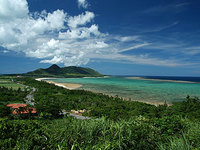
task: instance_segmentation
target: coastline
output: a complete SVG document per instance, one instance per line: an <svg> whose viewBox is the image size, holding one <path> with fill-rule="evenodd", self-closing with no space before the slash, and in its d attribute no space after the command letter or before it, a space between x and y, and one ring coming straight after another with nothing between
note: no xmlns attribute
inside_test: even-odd
<svg viewBox="0 0 200 150"><path fill-rule="evenodd" d="M141 102L153 105L157 106L162 105L166 104L164 103L166 102L160 101L139 101L137 102ZM166 103L168 106L172 106L174 104L170 103ZM134 101L133 99L132 101Z"/></svg>
<svg viewBox="0 0 200 150"><path fill-rule="evenodd" d="M38 78L34 80L40 81L44 81L48 83L53 84L56 86L62 87L65 88L69 90L74 90L78 88L80 88L84 85L73 83L60 83L52 81L48 81L52 79L58 79L56 78ZM157 106L162 105L163 105L166 103L162 101L151 101L135 100L131 99L131 101L140 102L153 105ZM116 97L113 95L111 95L105 92L98 91L92 90L85 90L88 91L98 94L101 93L109 96ZM130 101L130 99L125 97L121 97L122 99L126 101ZM171 106L172 104L167 103L168 106ZM84 90L86 89L81 88Z"/></svg>
<svg viewBox="0 0 200 150"><path fill-rule="evenodd" d="M125 101L129 101L138 102L149 104L156 106L163 105L165 104L165 101L154 101L140 100L136 100L125 97L118 97L121 98ZM105 92L93 90L87 90L85 91L89 91L97 94L104 94L109 96L110 97L116 97L116 95L109 94ZM173 104L171 103L167 103L168 106L171 106ZM86 89L82 89L84 90Z"/></svg>
<svg viewBox="0 0 200 150"><path fill-rule="evenodd" d="M81 84L67 83L60 83L52 81L48 81L48 79L58 79L56 78L38 78L34 80L40 81L44 81L48 83L53 84L57 86L62 87L67 89L72 90L82 87L82 85Z"/></svg>

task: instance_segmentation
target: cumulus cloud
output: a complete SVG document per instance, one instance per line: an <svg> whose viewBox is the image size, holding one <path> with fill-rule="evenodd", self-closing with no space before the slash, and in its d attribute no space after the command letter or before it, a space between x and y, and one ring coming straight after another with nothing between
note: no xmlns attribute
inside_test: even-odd
<svg viewBox="0 0 200 150"><path fill-rule="evenodd" d="M22 18L27 17L28 11L28 5L27 1L21 0L15 1L17 0L0 0L0 22L9 22L11 20L18 18Z"/></svg>
<svg viewBox="0 0 200 150"><path fill-rule="evenodd" d="M79 0L77 1L78 3L79 8L84 7L82 8L87 8L88 6L88 2L85 0Z"/></svg>
<svg viewBox="0 0 200 150"><path fill-rule="evenodd" d="M90 12L86 11L84 15L82 12L82 14L77 16L71 17L69 18L68 22L68 26L72 28L76 28L77 26L84 25L92 20L95 16L93 12Z"/></svg>
<svg viewBox="0 0 200 150"><path fill-rule="evenodd" d="M156 58L151 58L147 55L130 55L128 56L120 53L128 50L141 48L149 45L149 43L140 41L138 36L119 36L106 34L99 31L99 26L92 23L95 17L95 13L87 11L77 16L71 16L62 10L56 10L51 13L46 12L45 10L41 12L29 13L28 4L26 0L0 0L0 46L10 51L23 52L26 56L41 59L40 63L62 63L66 66L75 65L86 65L90 60L101 59L105 59L109 60L129 63L148 64L156 65L175 66L180 65L172 60L164 60ZM79 0L79 5L84 8L88 5L87 2L83 0ZM129 44L123 47L123 43Z"/></svg>
<svg viewBox="0 0 200 150"><path fill-rule="evenodd" d="M47 15L43 18L44 17L39 17L38 19L34 19L32 16L25 17L16 17L8 21L6 20L3 22L1 22L0 31L0 42L1 46L14 50L27 50L21 48L25 48L30 44L34 43L37 38L43 35L44 37L45 32L49 32L58 31L64 28L64 26L66 15L63 11L59 10L57 10L52 13L45 14ZM22 1L20 0L12 0L15 1Z"/></svg>
<svg viewBox="0 0 200 150"><path fill-rule="evenodd" d="M88 38L92 36L92 35L96 36L101 35L101 34L98 29L98 26L96 25L92 25L92 26L88 28L89 27L76 28L70 29L65 32L59 32L59 39L79 39Z"/></svg>

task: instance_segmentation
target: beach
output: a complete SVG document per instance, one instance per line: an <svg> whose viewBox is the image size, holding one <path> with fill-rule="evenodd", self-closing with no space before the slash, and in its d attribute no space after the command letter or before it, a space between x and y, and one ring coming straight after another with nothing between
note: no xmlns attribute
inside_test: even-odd
<svg viewBox="0 0 200 150"><path fill-rule="evenodd" d="M81 84L67 83L60 83L52 81L48 81L52 79L58 79L56 78L38 78L34 80L40 81L44 81L48 83L53 84L57 86L62 87L67 89L72 90L82 87L82 85Z"/></svg>
<svg viewBox="0 0 200 150"><path fill-rule="evenodd" d="M141 102L153 105L157 106L162 105L166 104L164 103L166 102L160 101L141 101L143 100L137 102ZM171 103L166 103L169 107L170 106L173 104ZM134 100L133 99L133 101L134 101Z"/></svg>
<svg viewBox="0 0 200 150"><path fill-rule="evenodd" d="M40 81L44 81L48 83L53 84L57 86L62 87L67 89L72 90L82 87L84 85L72 83L62 83L51 81L49 80L54 79L59 79L57 78L38 78L34 80ZM157 106L162 105L164 105L164 102L162 101L151 101L153 102L149 101L141 100L140 101L131 99L131 102L132 101L136 101L145 103ZM103 92L91 90L92 92L97 93L101 93ZM122 97L124 98L121 98L127 101L129 101L130 99ZM112 95L110 95L107 93L102 93L110 96L114 96ZM172 104L167 104L170 105Z"/></svg>
<svg viewBox="0 0 200 150"><path fill-rule="evenodd" d="M166 101L169 106L174 102L178 102L186 100L187 95L194 96L200 96L200 84L198 84L198 81L194 82L186 81L182 81L174 82L169 79L168 80L154 79L149 79L138 77L111 77L107 78L40 78L35 80L43 81L71 90L76 89L80 89L97 93L102 93L114 97L116 96L128 101L137 101L158 106L159 105L163 105Z"/></svg>
<svg viewBox="0 0 200 150"><path fill-rule="evenodd" d="M132 77L131 79L127 76L123 77L119 77L111 76L113 77L105 78L60 78L52 80L53 81L59 83L66 83L79 84L84 85L78 89L80 89L91 91L97 93L103 93L107 95L121 97L125 99L130 99L135 101L139 101L146 102L152 104L156 103L157 104L162 104L166 101L168 104L172 104L174 102L178 102L186 100L187 95L200 97L200 84L198 84L199 80L189 81L184 81L178 80L178 82L168 82L171 80L170 78L165 80L159 79L149 79L149 80L138 78Z"/></svg>

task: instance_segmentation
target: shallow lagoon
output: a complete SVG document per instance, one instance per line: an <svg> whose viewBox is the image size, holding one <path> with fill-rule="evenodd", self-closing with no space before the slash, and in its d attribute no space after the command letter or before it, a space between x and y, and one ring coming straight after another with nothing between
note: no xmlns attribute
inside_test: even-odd
<svg viewBox="0 0 200 150"><path fill-rule="evenodd" d="M66 83L76 83L84 85L79 89L89 90L90 91L96 92L103 93L114 96L117 95L124 98L129 99L140 101L153 102L162 102L166 101L169 103L186 100L185 99L187 95L200 97L200 83L193 83L169 82L165 80L161 81L139 79L139 78L134 79L133 77L132 79L125 77L107 77L103 78L66 78L50 79L55 82Z"/></svg>

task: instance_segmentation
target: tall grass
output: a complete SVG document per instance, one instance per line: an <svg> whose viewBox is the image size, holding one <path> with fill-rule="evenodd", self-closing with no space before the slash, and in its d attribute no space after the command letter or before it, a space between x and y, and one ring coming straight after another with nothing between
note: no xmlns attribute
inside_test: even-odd
<svg viewBox="0 0 200 150"><path fill-rule="evenodd" d="M175 137L171 139L169 139L169 143L166 144L168 145L161 144L159 145L159 149L162 150L191 150L191 145L190 145L188 140L186 138L184 134L183 133L182 137L178 138L179 137Z"/></svg>
<svg viewBox="0 0 200 150"><path fill-rule="evenodd" d="M48 149L89 149L87 150L96 149L155 149L157 141L161 138L159 134L159 130L151 125L144 117L138 117L133 120L125 121L123 120L115 122L102 118L98 120L86 120L82 121L71 118L55 120L48 125L46 131L49 139L48 144Z"/></svg>
<svg viewBox="0 0 200 150"><path fill-rule="evenodd" d="M1 120L0 129L0 145L2 145L4 150L11 149L43 149L50 150L54 149L63 150L69 149L76 150L76 149L89 150L95 149L102 150L106 149L109 150L113 149L126 150L130 149L143 150L154 150L158 149L165 150L181 150L198 149L200 145L200 124L189 121L191 120L184 119L180 122L183 122L185 127L184 130L177 133L172 134L171 131L167 134L167 132L163 132L163 126L168 126L163 122L160 124L158 124L158 120L151 120L141 116L139 116L134 118L127 120L112 121L103 117L97 120L92 119L90 120L78 120L73 118L67 117L62 119L48 120ZM161 122L166 120L161 119ZM167 127L167 130L172 130Z"/></svg>
<svg viewBox="0 0 200 150"><path fill-rule="evenodd" d="M195 150L199 150L200 148L200 123L198 122L194 122L184 118L185 128L184 134L183 132L181 136L178 136L169 138L169 142L167 143L159 143L158 145L159 149L164 150Z"/></svg>

